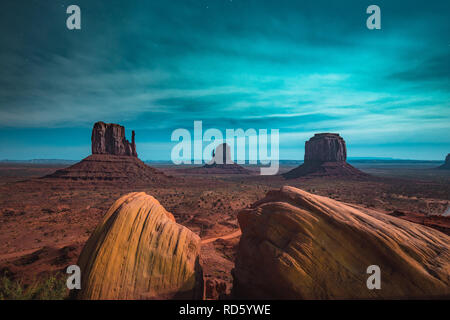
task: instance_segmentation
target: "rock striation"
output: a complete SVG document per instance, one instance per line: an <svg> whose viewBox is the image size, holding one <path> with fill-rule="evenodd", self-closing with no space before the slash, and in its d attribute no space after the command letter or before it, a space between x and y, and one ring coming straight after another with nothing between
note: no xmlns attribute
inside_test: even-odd
<svg viewBox="0 0 450 320"><path fill-rule="evenodd" d="M438 169L449 170L450 170L450 153L446 156L445 163L439 167L438 168Z"/></svg>
<svg viewBox="0 0 450 320"><path fill-rule="evenodd" d="M160 171L145 164L137 156L134 130L132 134L132 141L130 144L125 138L125 131L124 127L117 124L106 124L102 122L98 122L94 124L91 137L92 145L92 155L69 167L59 170L43 178L50 178L70 180L89 181L117 181L135 183L161 182L169 178Z"/></svg>
<svg viewBox="0 0 450 320"><path fill-rule="evenodd" d="M450 237L436 230L372 210L349 205L324 197L311 194L292 187L284 187L277 191L269 192L266 197L237 214L242 233L235 263L233 293L235 298L258 299L362 299L427 298L450 297ZM370 275L366 271L370 265L378 265L381 270L381 289L368 290L367 281Z"/></svg>
<svg viewBox="0 0 450 320"><path fill-rule="evenodd" d="M362 177L367 175L346 162L347 156L347 151L344 139L338 133L320 133L314 135L310 140L305 142L305 150L304 163L298 167L282 175L286 178L291 179L306 176L358 176Z"/></svg>
<svg viewBox="0 0 450 320"><path fill-rule="evenodd" d="M103 122L98 122L94 124L91 138L92 154L106 154L122 156L132 156L137 157L136 147L135 142L135 133L136 132L132 131L132 142L130 143L125 137L125 129L123 126L116 124L107 124Z"/></svg>
<svg viewBox="0 0 450 320"><path fill-rule="evenodd" d="M81 299L203 299L203 276L199 262L200 238L187 228L176 223L172 214L165 210L155 198L142 192L126 194L114 203L87 242L81 253L77 264L80 266L82 277L81 289L74 298Z"/></svg>

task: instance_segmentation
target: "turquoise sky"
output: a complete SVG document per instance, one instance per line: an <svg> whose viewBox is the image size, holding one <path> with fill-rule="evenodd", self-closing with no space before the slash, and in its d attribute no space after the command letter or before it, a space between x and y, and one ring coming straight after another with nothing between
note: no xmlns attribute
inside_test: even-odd
<svg viewBox="0 0 450 320"><path fill-rule="evenodd" d="M95 121L115 122L125 125L128 134L135 128L139 157L145 160L169 160L172 144L170 137L173 130L179 128L193 129L193 120L202 120L204 128L280 129L280 159L303 159L305 141L318 132L338 132L346 139L349 157L383 157L443 160L450 151L450 1L423 1L270 1L230 0L136 1L56 1L2 0L0 15L0 159L22 159L45 158L80 159L90 154L90 131ZM82 30L72 32L66 28L66 7L71 4L79 4L82 14ZM381 8L382 30L366 29L366 7L375 3Z"/></svg>

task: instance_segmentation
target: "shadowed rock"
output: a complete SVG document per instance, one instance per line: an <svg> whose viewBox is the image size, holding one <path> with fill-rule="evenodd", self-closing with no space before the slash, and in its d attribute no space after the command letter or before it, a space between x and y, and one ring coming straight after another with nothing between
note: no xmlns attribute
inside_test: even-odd
<svg viewBox="0 0 450 320"><path fill-rule="evenodd" d="M347 157L347 153L346 146L344 139L338 134L334 133L321 133L319 134L315 134L310 140L305 142L305 154L304 158L305 162L339 162L346 161Z"/></svg>
<svg viewBox="0 0 450 320"><path fill-rule="evenodd" d="M321 299L416 298L450 297L450 237L436 230L397 218L372 210L349 205L324 197L314 195L292 187L284 187L279 191L269 192L266 197L238 214L238 218L242 233L235 264L233 291L235 298L260 299ZM369 290L366 284L369 276L366 272L370 265L378 265L381 270L381 290Z"/></svg>
<svg viewBox="0 0 450 320"><path fill-rule="evenodd" d="M315 135L310 140L305 142L305 150L304 163L298 167L282 175L286 178L291 179L306 176L366 176L366 174L355 168L346 162L347 154L346 145L344 139L335 133L320 133Z"/></svg>
<svg viewBox="0 0 450 320"><path fill-rule="evenodd" d="M103 122L98 122L94 124L92 132L91 140L92 146L92 154L106 154L122 156L132 156L137 157L136 147L135 142L135 133L136 132L132 131L132 142L130 143L125 137L125 129L123 126L116 124L107 124Z"/></svg>
<svg viewBox="0 0 450 320"><path fill-rule="evenodd" d="M200 247L200 238L190 230L176 223L173 215L165 210L155 198L142 192L140 193L131 193L120 198L113 204L102 221L88 240L79 257L78 264L81 268L82 278L81 290L75 296L79 299L203 299L203 277L201 268L198 262L198 258Z"/></svg>

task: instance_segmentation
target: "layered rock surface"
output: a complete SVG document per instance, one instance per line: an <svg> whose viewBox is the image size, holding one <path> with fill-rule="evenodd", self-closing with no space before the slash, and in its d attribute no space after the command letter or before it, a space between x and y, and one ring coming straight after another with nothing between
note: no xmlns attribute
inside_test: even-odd
<svg viewBox="0 0 450 320"><path fill-rule="evenodd" d="M142 192L140 193L131 193L120 198L114 203L87 242L80 255L78 263L81 269L82 279L81 289L75 298L82 299L201 299L203 295L203 280L201 268L198 261L200 246L200 238L190 230L176 223L173 215L165 210L155 198Z"/></svg>
<svg viewBox="0 0 450 320"><path fill-rule="evenodd" d="M314 195L292 187L284 187L279 191L269 192L266 197L238 214L238 219L243 233L237 254L234 275L234 298L267 299L344 299L379 298L426 298L450 296L450 237L436 230L371 210L348 205L325 197ZM365 284L370 275L365 272L370 265L378 265L381 270L381 290L369 290Z"/></svg>
<svg viewBox="0 0 450 320"><path fill-rule="evenodd" d="M450 170L450 154L449 154L446 156L445 163L439 167L439 169Z"/></svg>
<svg viewBox="0 0 450 320"><path fill-rule="evenodd" d="M282 175L286 178L291 179L306 176L358 176L362 177L367 175L346 162L347 156L347 151L345 141L339 134L333 133L320 133L315 135L310 140L305 142L305 150L304 163L298 167Z"/></svg>

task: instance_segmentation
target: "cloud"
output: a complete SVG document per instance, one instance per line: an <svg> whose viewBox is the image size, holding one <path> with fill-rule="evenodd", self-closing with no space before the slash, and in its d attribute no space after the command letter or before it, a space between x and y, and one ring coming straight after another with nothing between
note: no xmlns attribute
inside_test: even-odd
<svg viewBox="0 0 450 320"><path fill-rule="evenodd" d="M445 54L443 54L427 58L427 59L404 71L397 72L390 75L389 77L393 79L410 82L417 83L424 83L433 82L433 84L446 91L450 91L450 50Z"/></svg>
<svg viewBox="0 0 450 320"><path fill-rule="evenodd" d="M378 32L368 31L365 25L365 4L356 0L334 2L324 1L208 1L208 9L205 1L119 1L97 2L78 0L82 11L82 30L73 33L65 28L65 8L70 2L9 2L6 10L13 13L2 20L2 51L0 55L0 127L24 132L35 127L35 138L28 136L30 146L46 134L43 128L56 129L79 128L80 132L88 131L95 121L117 122L138 131L140 140L157 149L158 158L167 158L165 144L172 129L192 126L194 120L203 120L205 126L219 128L279 128L286 138L281 147L292 151L306 136L318 131L342 131L353 141L370 141L374 145L387 141L406 140L421 142L446 141L442 132L449 120L449 48L445 38L450 29L446 13L450 5L445 1L428 3L412 0L406 9L401 1L381 1L383 28Z"/></svg>

